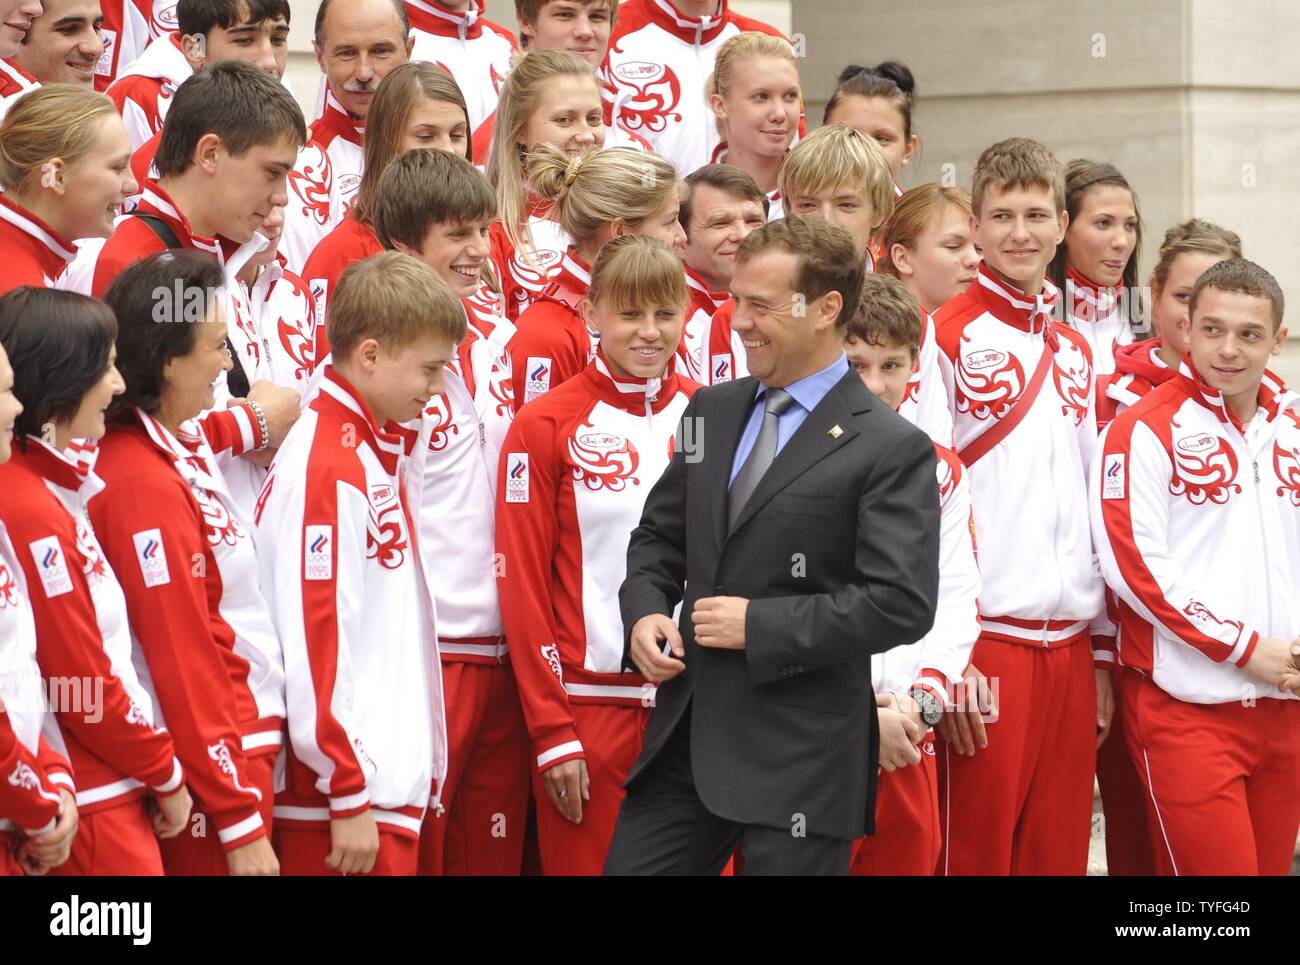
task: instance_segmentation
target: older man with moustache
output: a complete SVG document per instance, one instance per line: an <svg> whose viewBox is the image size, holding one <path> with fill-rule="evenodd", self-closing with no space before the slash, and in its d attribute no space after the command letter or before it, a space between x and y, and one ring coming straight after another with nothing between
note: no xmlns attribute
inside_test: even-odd
<svg viewBox="0 0 1300 965"><path fill-rule="evenodd" d="M326 83L324 111L311 125L310 136L289 179L290 192L280 250L291 271L301 273L313 249L344 218L359 188L364 164L365 123L375 91L387 73L410 59L413 42L407 10L402 0L321 0L314 26L314 51Z"/></svg>

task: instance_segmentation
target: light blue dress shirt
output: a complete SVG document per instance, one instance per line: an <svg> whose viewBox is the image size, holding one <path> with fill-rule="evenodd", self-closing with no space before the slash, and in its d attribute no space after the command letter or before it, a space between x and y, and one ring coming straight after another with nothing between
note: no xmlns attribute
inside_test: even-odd
<svg viewBox="0 0 1300 965"><path fill-rule="evenodd" d="M842 351L838 358L826 368L784 387L794 400L778 418L777 455L811 412L847 373L847 356ZM736 449L728 485L732 483L756 443L762 425L766 387L760 383L752 410Z"/></svg>

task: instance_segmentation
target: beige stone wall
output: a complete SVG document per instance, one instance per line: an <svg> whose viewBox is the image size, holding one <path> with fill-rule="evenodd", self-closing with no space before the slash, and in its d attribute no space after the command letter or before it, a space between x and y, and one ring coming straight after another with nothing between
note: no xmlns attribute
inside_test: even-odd
<svg viewBox="0 0 1300 965"><path fill-rule="evenodd" d="M809 100L809 120L818 124L836 73L845 63L901 59L914 70L920 90L915 122L922 140L921 157L904 179L905 186L952 174L967 187L974 162L984 146L1002 137L1027 134L1046 142L1064 159L1081 156L1111 161L1125 173L1140 197L1147 234L1140 257L1146 275L1166 226L1194 215L1224 224L1242 234L1247 254L1275 273L1293 299L1300 299L1300 263L1293 244L1300 185L1300 59L1293 55L1300 32L1300 4L1244 0L1225 5L1211 0L1085 0L1071 4L1018 0L976 5L960 0L931 0L901 4L891 0L794 0L793 30L804 39L807 55L801 70Z"/></svg>

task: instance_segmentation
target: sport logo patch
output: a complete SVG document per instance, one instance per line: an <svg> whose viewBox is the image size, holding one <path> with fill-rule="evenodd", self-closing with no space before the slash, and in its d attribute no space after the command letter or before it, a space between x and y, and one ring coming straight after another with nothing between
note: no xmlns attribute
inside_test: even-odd
<svg viewBox="0 0 1300 965"><path fill-rule="evenodd" d="M333 548L333 527L329 525L309 525L305 528L304 543L304 579L312 581L327 581L333 578L332 554Z"/></svg>
<svg viewBox="0 0 1300 965"><path fill-rule="evenodd" d="M719 384L731 381L733 377L733 361L730 355L722 354L711 356L711 384Z"/></svg>
<svg viewBox="0 0 1300 965"><path fill-rule="evenodd" d="M506 503L527 503L529 499L529 453L508 453L507 458Z"/></svg>
<svg viewBox="0 0 1300 965"><path fill-rule="evenodd" d="M318 319L324 319L326 314L326 306L328 291L328 279L314 278L308 282L316 313Z"/></svg>
<svg viewBox="0 0 1300 965"><path fill-rule="evenodd" d="M1102 499L1122 499L1125 493L1126 485L1126 478L1125 469L1126 457L1122 454L1106 455L1103 468L1103 482Z"/></svg>
<svg viewBox="0 0 1300 965"><path fill-rule="evenodd" d="M160 530L153 529L133 534L132 539L144 582L147 587L154 587L170 583L169 570Z"/></svg>
<svg viewBox="0 0 1300 965"><path fill-rule="evenodd" d="M41 579L46 597L51 598L71 592L73 587L66 558L55 535L31 542L29 547Z"/></svg>
<svg viewBox="0 0 1300 965"><path fill-rule="evenodd" d="M112 66L117 44L117 31L101 28L100 34L103 45L103 51L94 69L94 73L98 76L112 76Z"/></svg>
<svg viewBox="0 0 1300 965"><path fill-rule="evenodd" d="M552 359L548 357L528 357L526 366L525 403L529 402L547 393L551 387L551 381Z"/></svg>

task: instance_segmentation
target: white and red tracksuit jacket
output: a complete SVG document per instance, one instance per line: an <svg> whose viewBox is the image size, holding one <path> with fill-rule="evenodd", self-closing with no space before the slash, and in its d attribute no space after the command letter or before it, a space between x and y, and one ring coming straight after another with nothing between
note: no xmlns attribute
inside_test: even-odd
<svg viewBox="0 0 1300 965"><path fill-rule="evenodd" d="M500 314L500 301L484 290L473 299L463 299L470 328L445 372L446 391L432 399L423 416L420 435L423 451L411 460L407 487L418 513L419 545L437 612L438 647L443 663L499 664L506 654L496 578L497 564L494 539L497 468L502 445L513 417L510 358L505 348L514 326Z"/></svg>
<svg viewBox="0 0 1300 965"><path fill-rule="evenodd" d="M95 70L95 90L105 92L118 76L120 71L141 56L152 40L177 30L178 24L176 13L177 0L100 0L103 20L100 32L105 47Z"/></svg>
<svg viewBox="0 0 1300 965"><path fill-rule="evenodd" d="M0 122L4 119L13 103L30 91L40 87L39 82L10 59L0 59Z"/></svg>
<svg viewBox="0 0 1300 965"><path fill-rule="evenodd" d="M111 425L101 444L96 469L106 486L89 504L91 522L125 595L132 634L144 663L138 668L163 725L169 729L198 807L214 822L222 847L228 851L267 834L259 810L260 793L249 777L247 757L278 754L285 716L283 657L261 588L250 527L231 497L201 423L188 421L175 436L150 415L134 408Z"/></svg>
<svg viewBox="0 0 1300 965"><path fill-rule="evenodd" d="M899 413L927 433L938 446L947 447L952 444L954 436L953 415L949 405L949 388L941 360L933 317L923 309L922 314L923 325L916 368L909 379Z"/></svg>
<svg viewBox="0 0 1300 965"><path fill-rule="evenodd" d="M985 637L1045 646L1070 639L1103 618L1103 584L1096 570L1086 507L1086 479L1097 442L1093 408L1094 381L1087 344L1077 332L1052 323L1049 306L1060 293L1048 282L1039 296L1031 299L1000 280L982 263L970 288L944 305L935 316L938 345L953 367L956 450L959 456L1010 412L1035 372L1046 345L1053 354L1050 371L1031 409L1015 429L976 463L968 466L976 533L980 546L982 632ZM1101 621L1093 628L1098 638L1113 635Z"/></svg>
<svg viewBox="0 0 1300 965"><path fill-rule="evenodd" d="M728 291L714 292L701 276L686 265L684 269L689 298L682 335L677 349L679 371L693 381L707 384L708 380L704 373L702 360L709 338L713 316L730 298Z"/></svg>
<svg viewBox="0 0 1300 965"><path fill-rule="evenodd" d="M1134 334L1125 313L1127 307L1120 288L1099 286L1071 268L1066 269L1065 307L1068 324L1085 337L1092 353L1095 374L1099 379L1115 372L1115 356L1118 349L1134 343Z"/></svg>
<svg viewBox="0 0 1300 965"><path fill-rule="evenodd" d="M707 82L713 71L717 51L727 39L745 30L783 36L773 27L732 12L729 0L721 0L718 14L697 19L683 15L667 0L629 0L621 5L600 74L606 89L607 119L646 139L655 152L671 160L682 175L707 165L721 139L705 94Z"/></svg>
<svg viewBox="0 0 1300 965"><path fill-rule="evenodd" d="M936 469L940 506L939 586L934 627L919 641L872 656L875 693L908 693L918 687L929 691L946 707L952 707L957 684L961 681L981 629L978 602L982 582L977 564L970 491L965 468L952 450L936 444Z"/></svg>
<svg viewBox="0 0 1300 965"><path fill-rule="evenodd" d="M1169 368L1159 354L1163 340L1156 338L1119 347L1115 353L1115 370L1111 375L1098 378L1097 418L1099 431L1104 429L1119 413L1135 404L1152 390L1175 376L1178 370Z"/></svg>
<svg viewBox="0 0 1300 965"><path fill-rule="evenodd" d="M1243 426L1218 391L1204 383L1186 358L1177 374L1115 419L1100 442L1090 488L1093 530L1106 583L1121 600L1119 646L1122 662L1150 676L1155 684L1177 699L1200 704L1236 702L1255 696L1280 698L1289 695L1254 678L1243 669L1261 635L1289 641L1300 635L1300 427L1300 397L1266 372L1255 417Z"/></svg>
<svg viewBox="0 0 1300 965"><path fill-rule="evenodd" d="M306 280L289 271L277 260L262 268L251 287L241 281L244 300L250 315L237 317L235 326L228 326L230 340L241 356L242 364L251 384L263 378L280 386L295 388L305 400L315 365L314 347L318 321L315 298Z"/></svg>
<svg viewBox="0 0 1300 965"><path fill-rule="evenodd" d="M364 166L365 121L353 118L327 89L323 114L310 125L308 139L288 177L289 199L285 211L285 224L279 249L288 269L301 275L311 254L320 243L347 215L359 189Z"/></svg>
<svg viewBox="0 0 1300 965"><path fill-rule="evenodd" d="M76 247L58 235L54 230L4 195L0 193L0 249L5 255L0 261L0 295L26 284L35 287L52 287L58 280L77 253Z"/></svg>
<svg viewBox="0 0 1300 965"><path fill-rule="evenodd" d="M52 831L62 810L60 786L76 793L70 764L41 733L46 725L59 745L63 740L48 711L42 677L36 661L36 632L28 591L19 558L3 523L0 519L0 841L6 833L17 831L32 837Z"/></svg>
<svg viewBox="0 0 1300 965"><path fill-rule="evenodd" d="M162 130L163 122L179 86L194 73L192 67L181 48L179 33L173 32L152 40L140 56L119 71L117 78L106 92L117 107L125 123L132 148L136 149Z"/></svg>
<svg viewBox="0 0 1300 965"><path fill-rule="evenodd" d="M671 373L661 380L624 380L613 377L600 354L579 375L519 412L504 444L497 500L497 547L502 556L501 597L506 637L539 770L585 755L571 709L571 703L649 705L655 689L638 674L621 671L623 631L616 592L626 573L626 542L639 522L646 495L669 464L679 417L698 385Z"/></svg>
<svg viewBox="0 0 1300 965"><path fill-rule="evenodd" d="M506 316L515 321L530 305L544 294L559 273L564 253L572 247L572 239L558 222L547 217L552 205L535 196L530 196L527 205L526 237L532 239L528 251L517 249L511 242L500 222L494 222L490 227L491 257L505 297Z"/></svg>
<svg viewBox="0 0 1300 965"><path fill-rule="evenodd" d="M447 766L446 730L434 612L403 480L405 455L402 437L379 428L365 403L332 365L325 365L318 393L280 447L258 505L256 527L261 578L284 645L289 738L285 789L276 795L275 817L283 826L324 827L331 820L370 811L383 828L416 837L433 788L435 806Z"/></svg>
<svg viewBox="0 0 1300 965"><path fill-rule="evenodd" d="M511 55L520 48L512 31L483 17L486 3L478 0L465 11L454 12L433 0L405 0L414 43L410 60L435 63L452 75L464 96L469 116L474 163L481 165L486 163L492 125L502 87L511 68Z"/></svg>
<svg viewBox="0 0 1300 965"><path fill-rule="evenodd" d="M383 247L372 228L359 221L353 214L348 213L311 252L301 273L315 302L315 314L319 322L316 337L320 340L315 349L315 357L320 361L329 352L324 322L327 315L328 298L343 271L356 262L382 252Z"/></svg>
<svg viewBox="0 0 1300 965"><path fill-rule="evenodd" d="M583 371L594 355L596 341L578 312L578 306L590 287L591 269L571 246L562 257L559 271L545 293L519 318L516 331L509 343L515 408L517 413L520 408Z"/></svg>
<svg viewBox="0 0 1300 965"><path fill-rule="evenodd" d="M92 813L144 795L146 786L162 797L182 790L183 771L167 732L154 727L153 705L133 666L133 647L122 589L105 558L86 515L85 502L103 489L103 483L90 469L90 460L79 461L33 437L26 438L27 452L16 451L8 464L0 467L0 487L5 493L1 515L17 546L29 589L37 633L37 661L51 692L60 696L54 708L78 780L77 803L80 813Z"/></svg>

